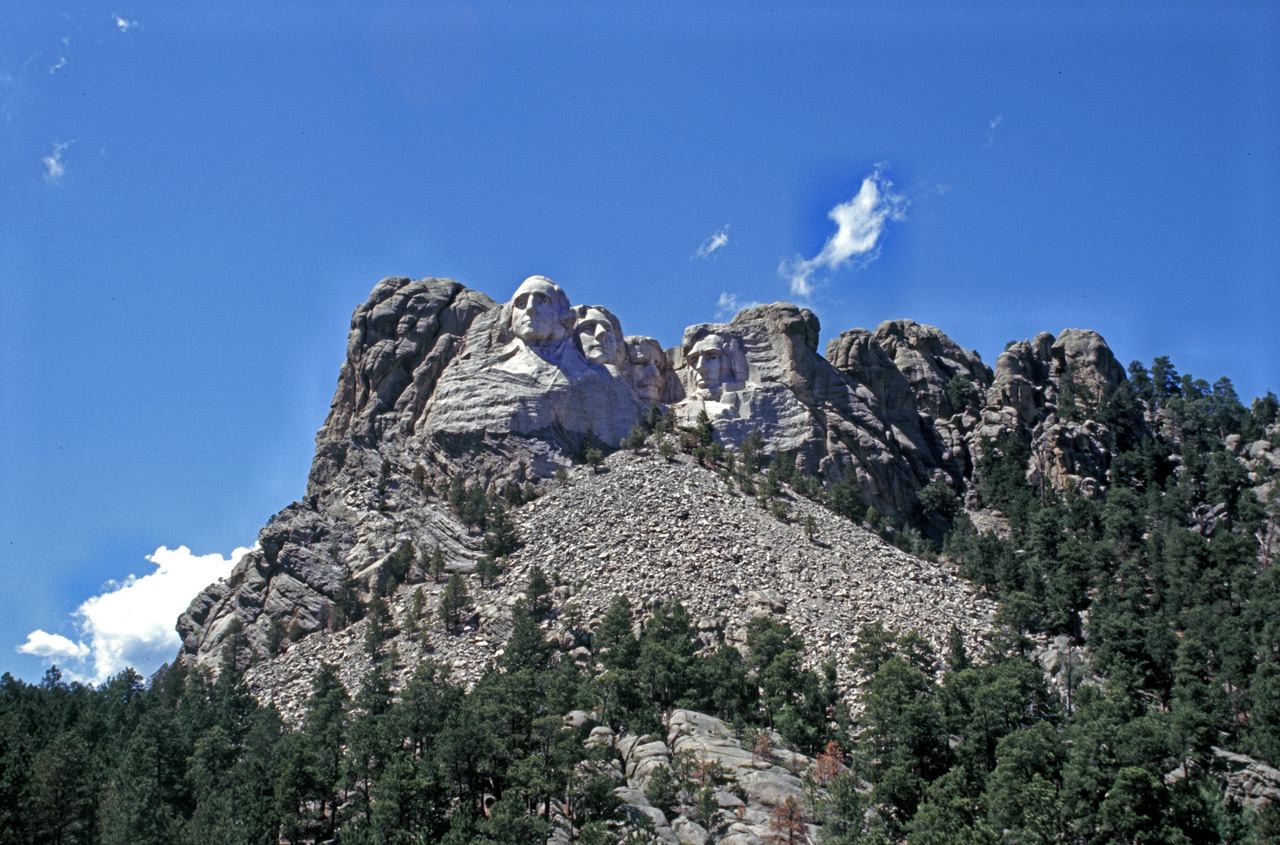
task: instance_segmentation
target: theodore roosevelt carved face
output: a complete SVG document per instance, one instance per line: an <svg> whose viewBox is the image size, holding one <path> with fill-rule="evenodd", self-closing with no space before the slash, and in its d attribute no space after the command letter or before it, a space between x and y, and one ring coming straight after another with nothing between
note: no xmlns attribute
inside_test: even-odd
<svg viewBox="0 0 1280 845"><path fill-rule="evenodd" d="M629 379L640 398L648 402L661 402L663 389L665 380L663 370L668 368L666 356L659 342L652 338L637 336L626 339L629 355Z"/></svg>
<svg viewBox="0 0 1280 845"><path fill-rule="evenodd" d="M563 290L551 280L541 276L531 276L520 285L512 299L511 316L511 329L516 337L531 346L551 344L568 337L571 313L568 299Z"/></svg>

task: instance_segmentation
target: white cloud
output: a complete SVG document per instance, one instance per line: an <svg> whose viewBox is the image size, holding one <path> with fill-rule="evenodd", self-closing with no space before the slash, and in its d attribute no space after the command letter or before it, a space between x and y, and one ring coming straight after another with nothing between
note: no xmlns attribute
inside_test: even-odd
<svg viewBox="0 0 1280 845"><path fill-rule="evenodd" d="M197 557L185 545L172 550L162 546L145 558L156 566L156 571L141 577L131 576L119 582L109 582L102 593L83 602L73 615L80 632L80 642L39 630L31 632L26 643L17 647L18 652L70 662L63 667L72 679L100 683L130 665L146 676L173 657L182 643L174 628L175 621L201 589L229 574L236 561L251 549L237 548L228 559L216 553Z"/></svg>
<svg viewBox="0 0 1280 845"><path fill-rule="evenodd" d="M727 233L729 228L729 224L726 225L702 242L696 251L694 257L699 258L706 258L729 243L729 237Z"/></svg>
<svg viewBox="0 0 1280 845"><path fill-rule="evenodd" d="M45 180L52 184L57 184L65 173L65 166L62 161L62 154L74 141L68 142L54 142L53 151L51 155L42 158L42 162L46 168Z"/></svg>
<svg viewBox="0 0 1280 845"><path fill-rule="evenodd" d="M128 32L129 30L138 26L138 22L128 20L118 15L113 15L115 23L121 32Z"/></svg>
<svg viewBox="0 0 1280 845"><path fill-rule="evenodd" d="M998 115L990 120L985 142L983 148L991 148L994 144L996 131L1003 121L1003 115Z"/></svg>
<svg viewBox="0 0 1280 845"><path fill-rule="evenodd" d="M48 73L53 74L67 64L67 60L65 56L59 58L58 62L49 68Z"/></svg>
<svg viewBox="0 0 1280 845"><path fill-rule="evenodd" d="M755 307L764 304L756 301L741 301L737 295L726 292L722 292L717 303L716 318L721 319L734 316L742 310Z"/></svg>
<svg viewBox="0 0 1280 845"><path fill-rule="evenodd" d="M56 658L66 660L83 661L89 654L91 649L82 642L74 642L64 636L53 634L38 629L29 634L26 642L16 648L17 652L47 658Z"/></svg>
<svg viewBox="0 0 1280 845"><path fill-rule="evenodd" d="M881 165L863 180L859 192L849 201L836 206L827 215L836 224L837 230L827 241L819 254L809 260L799 256L781 262L778 272L789 280L792 294L806 299L814 292L813 276L820 268L832 273L856 258L861 258L864 264L877 257L880 238L888 221L900 221L905 219L906 197L893 191L893 185L883 174Z"/></svg>

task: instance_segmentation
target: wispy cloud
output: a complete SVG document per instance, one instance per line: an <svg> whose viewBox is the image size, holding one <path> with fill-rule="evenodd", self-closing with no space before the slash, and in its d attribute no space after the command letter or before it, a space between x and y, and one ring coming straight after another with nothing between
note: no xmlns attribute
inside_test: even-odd
<svg viewBox="0 0 1280 845"><path fill-rule="evenodd" d="M998 115L990 120L983 147L988 149L994 146L997 128L1003 123L1003 115Z"/></svg>
<svg viewBox="0 0 1280 845"><path fill-rule="evenodd" d="M83 602L73 615L80 633L77 641L41 630L31 631L26 642L16 647L16 651L60 663L72 679L99 683L130 665L146 676L175 655L181 643L173 624L202 588L228 575L235 562L251 549L237 548L228 559L216 554L197 556L184 546L171 550L163 546L145 558L156 566L156 571L142 577L132 576L120 582L109 582L102 593Z"/></svg>
<svg viewBox="0 0 1280 845"><path fill-rule="evenodd" d="M807 299L814 291L813 275L820 270L834 272L857 258L865 265L878 256L880 240L887 222L904 220L908 198L893 190L893 184L883 175L883 165L878 165L875 171L864 179L858 192L852 199L833 208L827 215L838 228L817 255L810 259L799 256L782 260L778 272L789 281L791 294Z"/></svg>
<svg viewBox="0 0 1280 845"><path fill-rule="evenodd" d="M707 258L717 251L728 245L730 241L728 234L729 224L727 224L701 243L696 251L694 257L703 259Z"/></svg>
<svg viewBox="0 0 1280 845"><path fill-rule="evenodd" d="M48 73L51 74L55 73L67 64L67 58L64 56L60 56L57 62L49 68Z"/></svg>
<svg viewBox="0 0 1280 845"><path fill-rule="evenodd" d="M121 32L128 32L129 30L138 26L138 22L127 20L126 18L113 14L113 16L115 23Z"/></svg>
<svg viewBox="0 0 1280 845"><path fill-rule="evenodd" d="M757 301L741 301L737 295L727 292L722 292L717 303L716 319L721 319L734 316L740 311L764 304Z"/></svg>
<svg viewBox="0 0 1280 845"><path fill-rule="evenodd" d="M67 142L54 142L52 154L41 159L46 169L45 180L52 184L57 184L65 173L65 166L62 160L62 154L74 141Z"/></svg>

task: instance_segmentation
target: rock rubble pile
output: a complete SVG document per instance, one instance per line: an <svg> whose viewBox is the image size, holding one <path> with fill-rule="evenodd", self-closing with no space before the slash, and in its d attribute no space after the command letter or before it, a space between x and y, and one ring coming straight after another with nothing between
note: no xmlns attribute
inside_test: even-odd
<svg viewBox="0 0 1280 845"><path fill-rule="evenodd" d="M959 576L950 565L929 562L899 551L868 531L797 495L788 500L788 521L781 520L719 474L683 458L670 461L653 454L620 452L605 460L599 473L581 467L539 499L511 512L520 534L529 541L509 558L495 586L482 587L473 572L466 577L476 612L458 633L446 632L439 620L440 583L405 584L389 600L402 629L414 590L421 586L433 615L427 630L413 639L402 633L394 639L404 680L420 660L428 657L452 666L454 677L470 684L500 652L511 627L511 609L523 596L533 566L540 567L555 586L553 612L545 625L565 650L578 659L591 660L586 636L617 594L626 595L635 607L648 610L669 599L684 603L705 645L745 645L746 625L753 616L767 613L804 637L808 666L835 659L841 691L853 700L860 680L847 665L861 625L875 622L901 630L918 630L942 655L952 624L960 628L971 648L979 648L990 632L997 604ZM364 649L364 621L339 632L314 634L289 647L281 656L254 665L245 676L257 697L295 715L307 697L309 679L321 660L340 665L344 682L353 692L371 662Z"/></svg>

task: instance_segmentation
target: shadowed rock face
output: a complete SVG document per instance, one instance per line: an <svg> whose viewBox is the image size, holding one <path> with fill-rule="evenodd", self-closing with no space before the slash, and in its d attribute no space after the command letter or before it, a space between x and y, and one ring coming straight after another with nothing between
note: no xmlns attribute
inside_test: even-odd
<svg viewBox="0 0 1280 845"><path fill-rule="evenodd" d="M642 336L627 336L625 340L628 357L627 379L643 403L660 403L670 401L671 383L674 377L670 362L659 341L653 338Z"/></svg>
<svg viewBox="0 0 1280 845"><path fill-rule="evenodd" d="M735 448L753 428L763 434L766 452L791 458L803 470L829 482L851 475L866 504L897 520L912 521L919 513L916 492L939 478L961 491L970 483L982 438L1013 430L1033 445L1035 482L1100 490L1114 445L1109 431L1095 422L1058 420L1053 414L1064 375L1086 399L1123 381L1123 372L1098 334L1074 329L1012 345L998 360L994 372L938 329L902 319L844 332L827 344L827 358L818 355L819 321L812 312L783 302L746 309L728 322L687 328L680 345L666 352L654 338L624 337L621 321L604 306L576 306L550 278L527 278L504 305L448 279L385 278L353 313L347 351L329 415L320 431L305 499L274 516L260 534L260 548L241 559L229 579L204 590L179 621L186 659L216 665L231 619L240 619L251 646L264 652L273 618L303 634L330 628L344 578L365 594L388 579L388 562L407 535L424 551L439 545L450 568L469 569L480 556L480 538L461 526L438 494L458 475L493 492L505 486L547 480L589 446L615 448L653 403L670 407L683 424L693 424L705 410L721 443Z"/></svg>
<svg viewBox="0 0 1280 845"><path fill-rule="evenodd" d="M1104 388L1113 388L1125 380L1125 372L1101 336L1097 332L1077 329L1064 329L1049 349L1049 356L1052 362L1054 374L1060 378L1070 372L1077 384L1087 388L1091 394L1096 395Z"/></svg>

